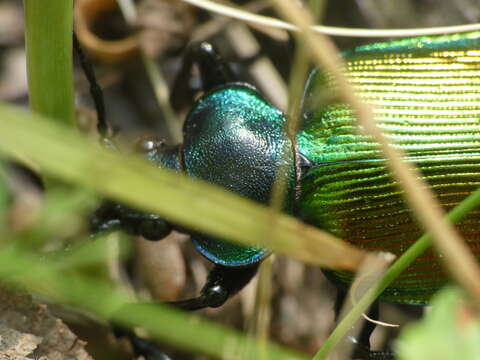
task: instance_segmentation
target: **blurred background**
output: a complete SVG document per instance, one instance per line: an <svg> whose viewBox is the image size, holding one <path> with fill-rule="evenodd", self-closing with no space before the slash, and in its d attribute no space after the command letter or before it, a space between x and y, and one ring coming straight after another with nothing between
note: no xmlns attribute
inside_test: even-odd
<svg viewBox="0 0 480 360"><path fill-rule="evenodd" d="M137 0L137 15L127 21L114 0L76 0L76 19L77 33L83 48L94 65L99 83L104 90L108 120L117 132L119 141L129 148L139 136L152 135L161 137L172 143L181 141L181 124L193 100L187 93L184 99L177 99L181 106L177 109L168 108L169 101L168 92L181 65L183 53L189 42L207 40L215 44L225 58L231 61L240 78L257 85L267 98L282 109L286 111L287 85L293 55L294 43L288 34L280 30L247 25L190 6L178 0ZM273 266L270 336L276 341L310 354L315 353L333 327L335 290L318 269L276 256ZM195 252L185 235L174 233L169 240L155 243L134 238L134 256L113 268L112 273L143 297L158 300L173 300L194 296L202 286L211 265ZM480 22L480 7L475 0L351 0L326 2L321 23L334 26L372 28L407 28L451 25ZM28 96L23 29L22 0L0 0L0 100L27 106ZM87 350L94 359L128 358L128 351L118 344L107 328L85 319L65 315L65 309L57 309L60 317L65 318L74 333L87 342ZM203 316L243 329L255 327L255 280L240 294L219 309L202 311ZM94 134L96 113L89 92L89 84L77 63L75 69L79 128L87 134ZM423 309L382 304L382 321L398 324L419 316ZM266 0L234 2L246 10L271 16L277 16ZM375 346L381 348L394 337L398 329L387 327L375 331ZM376 40L352 38L333 38L341 50ZM174 359L206 359L205 357L182 353L162 345ZM199 88L199 79L193 74L190 87Z"/></svg>

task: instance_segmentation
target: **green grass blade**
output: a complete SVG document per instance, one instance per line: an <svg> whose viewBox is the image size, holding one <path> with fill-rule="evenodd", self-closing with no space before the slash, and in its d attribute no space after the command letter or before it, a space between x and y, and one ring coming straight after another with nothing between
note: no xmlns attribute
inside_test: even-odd
<svg viewBox="0 0 480 360"><path fill-rule="evenodd" d="M74 121L74 111L72 53L73 0L50 0L46 1L32 0L24 0L26 31L27 65L30 106L32 110L56 120L73 125Z"/></svg>
<svg viewBox="0 0 480 360"><path fill-rule="evenodd" d="M91 188L107 196L160 215L173 222L226 239L249 245L262 245L298 259L328 267L355 269L362 260L364 253L326 233L304 224L291 217L279 214L274 220L266 207L240 197L213 185L162 169L156 169L146 162L132 157L122 156L103 149L71 131L44 119L6 105L0 105L0 116L4 121L0 122L0 149L11 155L26 158L40 165L43 170L53 175L74 183Z"/></svg>

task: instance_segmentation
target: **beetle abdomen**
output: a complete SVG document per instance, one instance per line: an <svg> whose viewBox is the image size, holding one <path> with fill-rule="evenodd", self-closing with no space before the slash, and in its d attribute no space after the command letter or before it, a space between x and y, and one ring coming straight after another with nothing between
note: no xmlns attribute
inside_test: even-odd
<svg viewBox="0 0 480 360"><path fill-rule="evenodd" d="M407 160L416 164L446 210L451 209L480 185L480 50L480 32L438 37L425 37L366 46L344 54L347 61L347 73L360 97L366 102L374 106L375 121L399 147L407 151ZM305 121L303 129L298 136L298 150L315 165L303 180L299 211L302 218L363 248L390 251L399 255L423 233L402 197L401 191L387 171L376 144L372 139L357 132L357 125L350 109L339 101L318 106L318 99L324 88L330 97L335 85L334 80L327 74L316 72L310 77L305 96L303 110ZM383 294L382 298L398 302L417 303L427 302L434 291L444 284L447 278L441 267L439 258L430 250L421 257ZM457 226L476 254L480 256L480 211L472 213ZM335 272L335 280L345 285L350 279L350 274Z"/></svg>
<svg viewBox="0 0 480 360"><path fill-rule="evenodd" d="M311 170L302 183L301 215L305 220L331 232L362 248L387 251L400 255L403 251L424 233L415 220L415 216L408 208L396 183L389 175L384 163L377 161L353 161L349 162L326 164ZM412 159L422 171L423 177L432 187L438 199L447 211L455 206L480 185L480 152L464 154L460 157L436 157ZM422 303L427 302L432 294L445 283L446 275L443 271L438 257L430 249L414 263L383 295L383 299L410 303L415 302ZM475 211L466 217L457 227L476 253L480 255L480 211ZM350 281L351 277L348 273L335 273L339 281L345 285Z"/></svg>

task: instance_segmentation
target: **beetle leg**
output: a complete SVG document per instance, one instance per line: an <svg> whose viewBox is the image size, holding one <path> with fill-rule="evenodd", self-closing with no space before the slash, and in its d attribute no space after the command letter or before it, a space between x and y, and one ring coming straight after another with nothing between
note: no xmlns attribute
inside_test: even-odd
<svg viewBox="0 0 480 360"><path fill-rule="evenodd" d="M173 108L178 109L187 103L191 103L195 90L191 88L189 84L191 76L191 72L194 65L197 65L199 70L202 81L202 91L208 91L218 86L233 82L239 81L227 62L225 62L212 45L207 42L198 42L190 45L187 49L183 62L182 67L177 76L173 84L170 99Z"/></svg>
<svg viewBox="0 0 480 360"><path fill-rule="evenodd" d="M202 90L206 92L218 86L228 83L238 81L237 77L229 65L220 55L210 42L202 42L191 45L186 55L189 60L187 60L187 66L189 61L194 61L198 66L202 80Z"/></svg>
<svg viewBox="0 0 480 360"><path fill-rule="evenodd" d="M172 302L169 302L169 304L181 309L190 311L197 310L209 307L218 307L223 305L230 297L234 295L246 286L256 273L258 268L257 264L251 266L238 268L234 267L228 267L220 265L215 265L209 273L206 283L202 289L200 296L190 299Z"/></svg>
<svg viewBox="0 0 480 360"><path fill-rule="evenodd" d="M171 232L173 228L171 224L156 215L144 213L116 203L106 200L90 217L90 233L94 236L99 233L108 232L120 229L124 230L131 235L144 237L145 239L154 241L163 239Z"/></svg>

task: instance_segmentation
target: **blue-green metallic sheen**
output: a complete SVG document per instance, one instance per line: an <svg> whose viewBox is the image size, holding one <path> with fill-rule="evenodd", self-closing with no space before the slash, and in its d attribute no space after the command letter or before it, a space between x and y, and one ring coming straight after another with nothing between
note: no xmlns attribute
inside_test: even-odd
<svg viewBox="0 0 480 360"><path fill-rule="evenodd" d="M295 174L293 163L293 147L284 130L285 118L283 114L260 96L254 88L241 84L228 84L211 92L199 100L191 110L184 125L183 164L185 173L223 187L247 198L263 203L269 203L271 196L271 190L276 176L286 176L293 189ZM194 235L193 240L198 251L215 263L230 266L248 265L257 262L267 254L266 250L253 247L248 248L223 241L204 235ZM285 174L277 174L278 166L285 161L289 166Z"/></svg>

